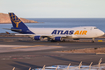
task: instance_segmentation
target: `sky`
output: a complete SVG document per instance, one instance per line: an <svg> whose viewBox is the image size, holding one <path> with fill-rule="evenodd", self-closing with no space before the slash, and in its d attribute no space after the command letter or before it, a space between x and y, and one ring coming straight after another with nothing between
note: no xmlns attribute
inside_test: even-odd
<svg viewBox="0 0 105 70"><path fill-rule="evenodd" d="M4 13L13 12L19 17L28 18L105 18L105 0L0 0L0 13Z"/></svg>

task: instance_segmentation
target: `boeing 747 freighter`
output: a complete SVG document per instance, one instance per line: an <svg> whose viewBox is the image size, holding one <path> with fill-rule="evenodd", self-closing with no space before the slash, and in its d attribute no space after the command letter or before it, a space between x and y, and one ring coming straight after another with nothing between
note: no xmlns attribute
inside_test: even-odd
<svg viewBox="0 0 105 70"><path fill-rule="evenodd" d="M72 39L70 38L75 39L79 39L83 38L87 39L88 38L92 38L92 42L94 42L94 39L97 37L104 35L104 32L97 28L93 26L87 26L81 27L67 28L30 28L25 25L14 13L9 13L10 18L13 26L10 30L21 33L22 34L14 34L17 35L27 35L33 39L36 40L40 40L46 38L49 40L47 41L64 41L66 39Z"/></svg>

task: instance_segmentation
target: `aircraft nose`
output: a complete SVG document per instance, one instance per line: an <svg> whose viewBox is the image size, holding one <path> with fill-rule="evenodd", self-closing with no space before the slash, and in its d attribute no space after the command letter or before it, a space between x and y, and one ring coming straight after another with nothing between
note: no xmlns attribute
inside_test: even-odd
<svg viewBox="0 0 105 70"><path fill-rule="evenodd" d="M100 35L104 35L105 33L104 32L100 30Z"/></svg>

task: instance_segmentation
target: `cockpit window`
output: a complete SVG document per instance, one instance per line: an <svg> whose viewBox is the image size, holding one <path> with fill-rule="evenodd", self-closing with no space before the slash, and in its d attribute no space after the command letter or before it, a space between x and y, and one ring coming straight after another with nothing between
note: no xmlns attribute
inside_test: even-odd
<svg viewBox="0 0 105 70"><path fill-rule="evenodd" d="M94 29L99 29L95 27Z"/></svg>

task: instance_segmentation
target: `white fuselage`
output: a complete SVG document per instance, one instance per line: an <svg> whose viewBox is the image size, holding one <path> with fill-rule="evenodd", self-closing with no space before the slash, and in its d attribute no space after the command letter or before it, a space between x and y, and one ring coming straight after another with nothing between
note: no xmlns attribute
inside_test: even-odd
<svg viewBox="0 0 105 70"><path fill-rule="evenodd" d="M54 37L58 36L72 38L94 38L104 35L104 32L99 29L95 28L97 27L89 26L85 26L87 27L81 27L67 28L30 28L28 29L34 33L36 34L34 35L47 35L45 36L49 35L47 36L52 35Z"/></svg>
<svg viewBox="0 0 105 70"><path fill-rule="evenodd" d="M91 26L81 27L67 28L30 28L25 25L14 13L9 13L10 18L12 22L13 27L10 29L10 30L21 33L23 34L14 34L17 35L27 35L33 39L35 40L39 40L47 38L49 42L50 41L64 41L65 39L72 38L76 40L76 39L85 38L93 38L94 41L94 38L104 35L104 32L100 30L95 27Z"/></svg>

